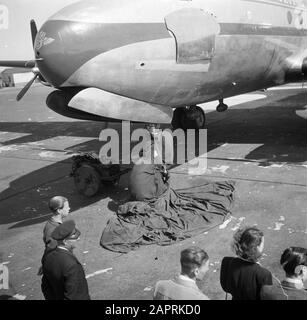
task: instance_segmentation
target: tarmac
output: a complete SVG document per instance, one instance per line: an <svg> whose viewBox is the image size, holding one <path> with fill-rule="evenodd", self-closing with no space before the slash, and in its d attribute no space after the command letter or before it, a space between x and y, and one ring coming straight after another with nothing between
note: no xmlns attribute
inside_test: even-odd
<svg viewBox="0 0 307 320"><path fill-rule="evenodd" d="M74 252L84 267L87 276L91 298L97 300L151 300L156 282L161 279L168 279L180 271L179 256L182 249L192 245L200 246L208 252L210 259L210 269L205 278L199 285L209 298L220 300L226 297L219 283L220 264L223 257L231 255L230 244L234 232L242 225L256 225L263 230L265 237L265 249L260 263L280 278L284 276L278 261L282 251L289 246L307 246L307 90L298 85L292 85L271 90L255 92L226 100L230 107L225 113L217 113L214 109L216 102L203 105L207 119L207 170L190 173L188 163L171 169L171 182L174 189L203 184L207 181L234 180L236 184L236 196L231 218L222 225L193 238L168 246L145 246L126 254L120 254L105 250L98 243L107 221L115 214L118 205L128 199L127 181L129 173L121 177L119 186L107 187L94 197L87 198L77 193L73 180L70 176L72 155L78 152L93 151L98 152L102 145L98 138L101 130L108 127L117 128L121 125L76 120L63 117L48 109L45 104L46 95L53 89L34 85L20 103L15 98L20 88L5 88L0 91L0 262L8 268L10 290L0 290L0 295L10 295L22 300L37 300L44 299L40 288L41 278L37 274L44 248L41 231L50 215L47 205L49 198L55 195L63 195L70 200L71 216L83 234Z"/></svg>

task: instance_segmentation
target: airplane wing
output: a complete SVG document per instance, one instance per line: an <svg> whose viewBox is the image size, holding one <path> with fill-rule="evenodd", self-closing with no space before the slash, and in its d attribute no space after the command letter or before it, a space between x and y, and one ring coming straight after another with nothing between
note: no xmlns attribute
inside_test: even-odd
<svg viewBox="0 0 307 320"><path fill-rule="evenodd" d="M35 67L35 60L0 60L0 66L2 67L6 67L27 68L31 69Z"/></svg>

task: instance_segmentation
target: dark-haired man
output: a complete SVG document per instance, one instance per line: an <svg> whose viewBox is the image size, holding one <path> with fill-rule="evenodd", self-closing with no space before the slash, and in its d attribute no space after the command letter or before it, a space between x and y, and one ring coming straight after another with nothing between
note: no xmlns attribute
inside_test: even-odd
<svg viewBox="0 0 307 320"><path fill-rule="evenodd" d="M261 300L307 300L307 290L304 283L307 281L307 249L300 247L290 247L285 250L282 255L280 259L280 263L284 270L286 276L284 280L280 282L276 277L275 279L277 282L270 286L266 285L262 287L261 294Z"/></svg>
<svg viewBox="0 0 307 320"><path fill-rule="evenodd" d="M80 231L76 229L74 220L70 220L64 222L54 229L51 235L52 238L57 241L57 245L55 249L51 250L46 250L42 259L42 263L43 275L41 288L46 300L89 300L90 298L88 290L88 286L84 271L82 266L73 253L73 249L75 248L75 242L80 238Z"/></svg>
<svg viewBox="0 0 307 320"><path fill-rule="evenodd" d="M171 280L166 280L158 281L155 287L154 296L154 300L210 300L198 287L195 280L202 280L209 269L209 258L207 253L203 250L197 247L189 247L181 252L181 257L180 261L181 265L181 274L176 276Z"/></svg>

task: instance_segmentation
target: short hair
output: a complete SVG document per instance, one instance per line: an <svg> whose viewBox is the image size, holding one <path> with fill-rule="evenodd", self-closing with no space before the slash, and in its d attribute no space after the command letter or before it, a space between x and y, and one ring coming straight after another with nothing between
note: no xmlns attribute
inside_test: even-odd
<svg viewBox="0 0 307 320"><path fill-rule="evenodd" d="M64 206L65 202L69 201L68 200L68 199L62 196L55 196L49 200L49 209L53 212L55 213L58 209L62 209Z"/></svg>
<svg viewBox="0 0 307 320"><path fill-rule="evenodd" d="M194 275L193 272L197 267L201 267L203 263L207 261L209 258L208 254L203 250L198 247L194 246L188 248L181 251L181 256L180 260L182 273L189 276L192 279Z"/></svg>
<svg viewBox="0 0 307 320"><path fill-rule="evenodd" d="M245 227L240 229L234 234L233 239L232 248L236 255L242 258L252 262L256 262L261 255L257 247L261 244L263 236L263 232L258 229L259 228L253 227Z"/></svg>
<svg viewBox="0 0 307 320"><path fill-rule="evenodd" d="M300 247L288 247L283 253L280 260L280 263L282 266L287 275L291 276L295 275L295 268L300 265L304 265L307 266L307 249Z"/></svg>

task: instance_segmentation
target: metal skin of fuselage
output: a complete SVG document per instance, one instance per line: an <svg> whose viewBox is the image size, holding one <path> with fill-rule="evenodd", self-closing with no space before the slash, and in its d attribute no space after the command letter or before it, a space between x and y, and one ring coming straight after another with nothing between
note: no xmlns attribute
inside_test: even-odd
<svg viewBox="0 0 307 320"><path fill-rule="evenodd" d="M260 89L280 85L290 81L302 81L302 64L307 55L307 12L302 1L278 0L128 0L90 0L79 2L62 9L45 22L38 33L35 43L35 55L38 67L43 77L54 87L68 92L70 88L78 89L95 88L104 92L127 98L168 109L197 104L220 99ZM196 9L212 16L219 28L215 37L212 55L208 58L201 57L184 62L178 62L178 55L180 40L175 31L168 27L168 18L171 14L190 9ZM104 102L96 102L94 108L85 106L79 108L82 112L122 120L120 112L113 114L98 111ZM187 28L193 39L193 32L199 33L202 25L192 20L178 21L178 31ZM148 111L148 121L145 114L142 120L152 122L152 115ZM133 113L129 113L125 120L134 120Z"/></svg>

